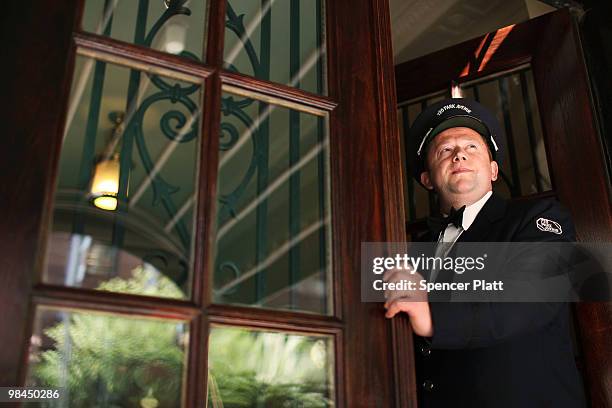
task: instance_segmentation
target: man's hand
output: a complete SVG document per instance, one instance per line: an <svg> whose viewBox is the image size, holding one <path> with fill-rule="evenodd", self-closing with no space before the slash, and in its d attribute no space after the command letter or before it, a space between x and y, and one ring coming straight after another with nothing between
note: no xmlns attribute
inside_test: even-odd
<svg viewBox="0 0 612 408"><path fill-rule="evenodd" d="M387 311L385 316L390 319L400 312L404 312L408 314L414 333L423 337L433 337L433 327L429 305L428 301L411 301L404 298L399 298L385 303L385 307Z"/></svg>
<svg viewBox="0 0 612 408"><path fill-rule="evenodd" d="M418 283L424 278L415 271L409 270L391 270L386 272L382 279L386 282L401 282L402 280L415 282L415 289L402 291L396 290L389 290L385 292L385 297L387 301L384 306L387 310L385 317L391 318L400 312L405 312L409 316L414 333L424 337L429 337L433 336L433 327L429 305L426 291L418 289Z"/></svg>

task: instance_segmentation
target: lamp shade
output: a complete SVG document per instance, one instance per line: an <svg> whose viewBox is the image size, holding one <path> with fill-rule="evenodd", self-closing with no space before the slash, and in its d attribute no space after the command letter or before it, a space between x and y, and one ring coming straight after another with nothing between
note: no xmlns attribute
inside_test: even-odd
<svg viewBox="0 0 612 408"><path fill-rule="evenodd" d="M185 48L186 33L188 28L186 24L181 20L175 17L174 21L170 21L166 27L165 34L165 42L164 47L166 52L173 54L180 54Z"/></svg>
<svg viewBox="0 0 612 408"><path fill-rule="evenodd" d="M117 156L110 159L100 161L96 166L90 189L90 195L92 203L97 207L104 210L112 211L117 208L117 196L119 188L119 161Z"/></svg>

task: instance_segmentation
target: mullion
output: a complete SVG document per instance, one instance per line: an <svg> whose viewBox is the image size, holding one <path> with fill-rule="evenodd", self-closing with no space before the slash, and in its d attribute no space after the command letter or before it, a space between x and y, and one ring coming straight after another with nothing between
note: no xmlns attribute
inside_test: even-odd
<svg viewBox="0 0 612 408"><path fill-rule="evenodd" d="M211 237L215 228L216 194L221 106L221 83L219 72L223 59L223 46L226 0L208 2L206 45L206 63L213 69L205 81L205 88L202 106L201 135L198 172L196 212L194 260L192 282L193 301L202 312L209 303L211 294L209 288L212 281L212 263L208 261L214 252ZM208 342L209 324L206 314L201 314L190 323L190 337L187 366L185 407L205 406L208 398Z"/></svg>
<svg viewBox="0 0 612 408"><path fill-rule="evenodd" d="M212 44L211 30L209 34L209 43L207 47L206 63L193 61L174 55L90 33L78 32L74 34L74 40L78 48L78 54L103 59L107 62L134 65L134 69L148 70L147 66L167 71L161 74L172 76L172 71L181 74L178 78L190 82L196 82L209 76L214 72L219 72L224 84L233 85L249 91L275 97L299 105L304 105L317 108L326 111L331 111L337 106L337 102L332 98L316 94L293 87L221 69L223 55L219 55L220 50Z"/></svg>
<svg viewBox="0 0 612 408"><path fill-rule="evenodd" d="M311 93L300 89L238 73L222 70L221 76L223 84L243 89L250 92L283 100L294 104L310 107L329 112L336 108L337 102L332 98Z"/></svg>
<svg viewBox="0 0 612 408"><path fill-rule="evenodd" d="M201 403L207 401L208 395L208 351L209 325L205 314L194 317L189 326L189 342L186 366L184 407L197 407L206 406Z"/></svg>
<svg viewBox="0 0 612 408"><path fill-rule="evenodd" d="M200 309L191 302L182 300L161 298L80 288L73 288L54 285L40 284L33 287L32 298L35 304L59 308L78 309L145 317L154 317L178 320L189 320L201 313Z"/></svg>
<svg viewBox="0 0 612 408"><path fill-rule="evenodd" d="M202 142L200 146L200 165L199 169L196 232L196 252L194 270L193 293L194 302L202 308L210 303L210 291L207 290L212 279L210 262L206 261L213 255L211 237L215 227L214 222L216 215L215 210L218 157L221 109L221 81L219 75L219 70L223 61L223 43L226 1L209 2L207 43L206 48L206 59L215 69L205 82L205 87L201 128Z"/></svg>
<svg viewBox="0 0 612 408"><path fill-rule="evenodd" d="M306 325L302 324L293 324L289 322L279 322L266 320L265 318L257 319L250 317L241 317L229 316L224 314L216 315L206 315L210 326L238 327L256 331L265 331L289 333L293 333L303 335L334 335L341 332L344 328L333 326L329 327L319 324Z"/></svg>
<svg viewBox="0 0 612 408"><path fill-rule="evenodd" d="M195 82L210 75L215 68L205 64L167 53L95 34L84 32L76 32L73 37L78 49L78 53L84 54L83 50L89 51L87 55L94 54L92 55L101 54L109 56L108 62L113 62L113 59L128 61L132 61L147 70L147 67L155 67L163 69L169 72L177 72L192 78L185 81Z"/></svg>
<svg viewBox="0 0 612 408"><path fill-rule="evenodd" d="M241 326L264 327L272 329L277 328L289 329L295 331L316 331L327 332L337 330L344 327L344 323L337 318L332 316L293 311L255 308L243 306L218 304L214 304L207 307L206 314L210 322L222 323L227 324L228 321L241 322Z"/></svg>

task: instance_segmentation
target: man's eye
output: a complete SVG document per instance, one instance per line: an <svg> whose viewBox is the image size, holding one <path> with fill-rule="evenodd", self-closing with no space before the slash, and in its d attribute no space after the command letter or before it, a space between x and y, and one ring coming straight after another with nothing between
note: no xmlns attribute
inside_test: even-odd
<svg viewBox="0 0 612 408"><path fill-rule="evenodd" d="M468 148L476 148L478 147L474 144L470 144L469 146L468 144Z"/></svg>

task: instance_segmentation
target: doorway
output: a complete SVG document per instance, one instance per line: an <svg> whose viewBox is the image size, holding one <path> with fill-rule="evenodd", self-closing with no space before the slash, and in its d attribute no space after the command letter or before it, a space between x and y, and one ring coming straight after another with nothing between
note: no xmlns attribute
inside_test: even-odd
<svg viewBox="0 0 612 408"><path fill-rule="evenodd" d="M429 104L440 99L459 96L477 99L495 114L505 130L508 146L507 157L494 188L501 196L514 199L556 197L572 212L578 232L578 240L607 242L610 238L610 214L605 164L591 98L589 83L575 20L569 9L562 9L524 22L494 29L477 37L395 65L399 124L404 139L412 119ZM582 371L593 406L606 406L610 403L609 380L605 378L610 362L603 358L602 350L609 350L609 345L600 333L609 331L609 303L583 303L574 305L577 362ZM425 217L438 209L435 197L414 181L406 170L411 166L404 153L405 207L408 237L426 230ZM580 164L573 167L570 162Z"/></svg>

